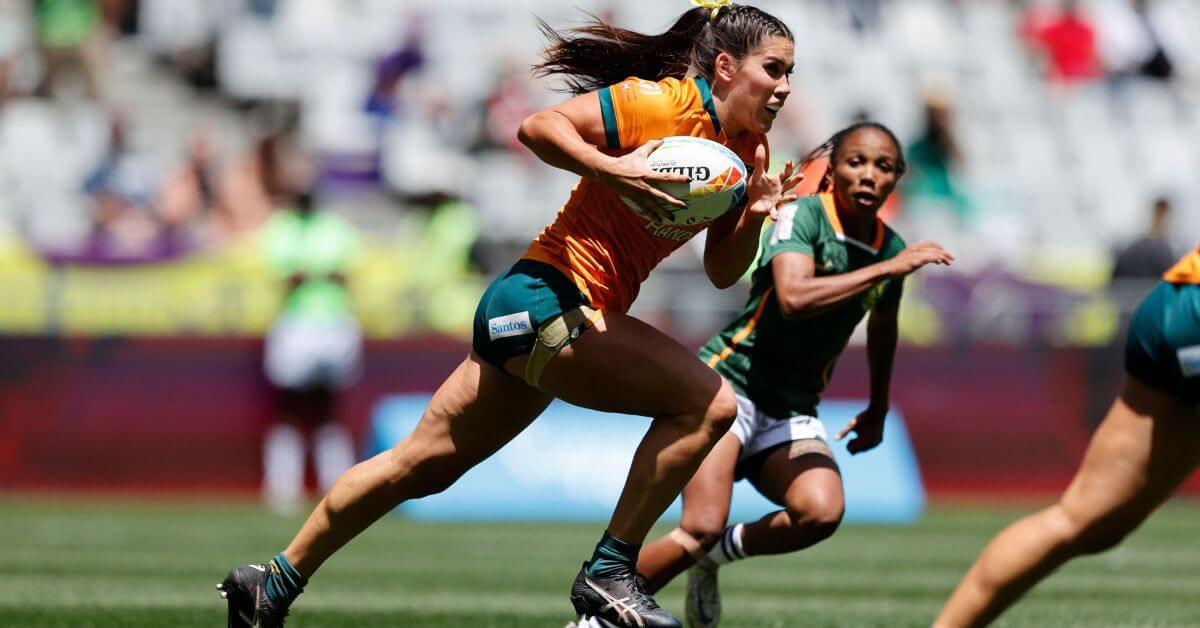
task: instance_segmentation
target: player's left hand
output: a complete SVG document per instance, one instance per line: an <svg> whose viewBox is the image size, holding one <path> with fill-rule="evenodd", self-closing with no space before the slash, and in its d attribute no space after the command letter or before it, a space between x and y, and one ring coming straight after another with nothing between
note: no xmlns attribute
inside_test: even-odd
<svg viewBox="0 0 1200 628"><path fill-rule="evenodd" d="M847 450L852 454L860 453L874 448L882 442L885 420L887 413L886 409L868 408L862 412L837 434L836 440L840 441L852 431L857 435L847 445Z"/></svg>
<svg viewBox="0 0 1200 628"><path fill-rule="evenodd" d="M781 207L798 199L798 195L792 190L804 177L803 173L790 161L786 163L783 171L776 175L767 174L766 152L765 147L761 144L756 148L754 170L747 184L747 196L748 200L746 212L753 217L760 218L768 217L775 219Z"/></svg>

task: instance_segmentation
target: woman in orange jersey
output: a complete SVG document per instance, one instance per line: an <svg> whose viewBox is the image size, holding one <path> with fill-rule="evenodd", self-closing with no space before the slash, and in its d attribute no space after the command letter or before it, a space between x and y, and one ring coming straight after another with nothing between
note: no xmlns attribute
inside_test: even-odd
<svg viewBox="0 0 1200 628"><path fill-rule="evenodd" d="M634 573L640 543L735 417L738 409L730 386L679 343L627 313L641 283L660 260L704 228L708 228L703 267L714 285L724 288L736 282L754 260L762 221L796 196L786 193L800 180L789 164L780 176L768 175L766 133L788 96L793 57L792 32L776 18L754 7L695 0L701 6L687 11L663 34L645 35L597 21L564 34L542 26L550 41L540 73L564 75L576 97L525 119L518 136L543 161L582 176L554 223L540 234L520 261L491 285L478 306L471 353L436 392L414 432L389 451L357 465L337 481L284 552L270 562L235 568L220 586L229 603L231 621L278 622L317 568L345 543L403 501L439 492L521 432L556 397L584 407L652 417L650 427L635 453L626 483L605 533L573 584L571 599L576 611L621 626L678 626L678 620L657 606ZM674 225L668 206L683 205L654 185L686 178L651 171L646 159L661 138L673 135L697 136L723 144L753 167L743 205L706 225ZM632 212L622 197L642 209Z"/></svg>
<svg viewBox="0 0 1200 628"><path fill-rule="evenodd" d="M1077 556L1109 550L1140 525L1200 464L1200 247L1169 270L1135 313L1126 341L1125 386L1093 436L1075 478L1055 505L1017 521L995 537L960 582L933 625L943 628L986 625L1059 566Z"/></svg>

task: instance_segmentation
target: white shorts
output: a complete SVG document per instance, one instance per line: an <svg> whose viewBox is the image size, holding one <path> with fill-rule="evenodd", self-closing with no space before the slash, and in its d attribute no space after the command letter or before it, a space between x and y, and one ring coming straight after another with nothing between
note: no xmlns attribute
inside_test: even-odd
<svg viewBox="0 0 1200 628"><path fill-rule="evenodd" d="M818 418L811 416L799 415L786 419L780 419L768 416L757 409L753 401L740 395L735 395L738 407L738 415L730 431L740 442L742 446L739 461L774 446L801 440L817 439L827 444L827 435L824 425Z"/></svg>
<svg viewBox="0 0 1200 628"><path fill-rule="evenodd" d="M318 387L340 389L354 383L360 375L362 358L362 332L356 321L351 319L336 321L306 321L285 317L280 319L272 326L265 343L264 366L268 379L278 388L301 390Z"/></svg>

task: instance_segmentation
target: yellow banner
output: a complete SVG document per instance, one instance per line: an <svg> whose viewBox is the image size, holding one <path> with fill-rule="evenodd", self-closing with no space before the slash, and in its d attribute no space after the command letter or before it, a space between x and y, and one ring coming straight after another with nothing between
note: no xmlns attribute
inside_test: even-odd
<svg viewBox="0 0 1200 628"><path fill-rule="evenodd" d="M112 267L68 265L50 266L17 242L0 242L0 334L131 335L172 335L176 334L262 336L280 309L284 288L263 263L257 238L248 236L221 249L176 261L134 266ZM468 338L475 304L484 287L479 277L457 270L422 268L400 249L365 242L362 262L347 279L355 310L367 337L383 338L422 332L440 332Z"/></svg>

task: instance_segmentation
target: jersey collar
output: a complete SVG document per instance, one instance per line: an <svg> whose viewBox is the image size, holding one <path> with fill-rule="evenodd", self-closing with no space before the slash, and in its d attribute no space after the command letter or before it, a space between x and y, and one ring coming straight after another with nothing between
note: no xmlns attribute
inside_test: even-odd
<svg viewBox="0 0 1200 628"><path fill-rule="evenodd" d="M881 220L876 216L873 242L868 244L846 235L840 221L832 193L823 193L819 195L825 214L839 241L850 243L874 255L878 255L883 245L885 228Z"/></svg>
<svg viewBox="0 0 1200 628"><path fill-rule="evenodd" d="M716 135L720 135L722 132L720 123L713 100L710 86L706 78L697 75L694 80L702 98L703 106L709 115Z"/></svg>

